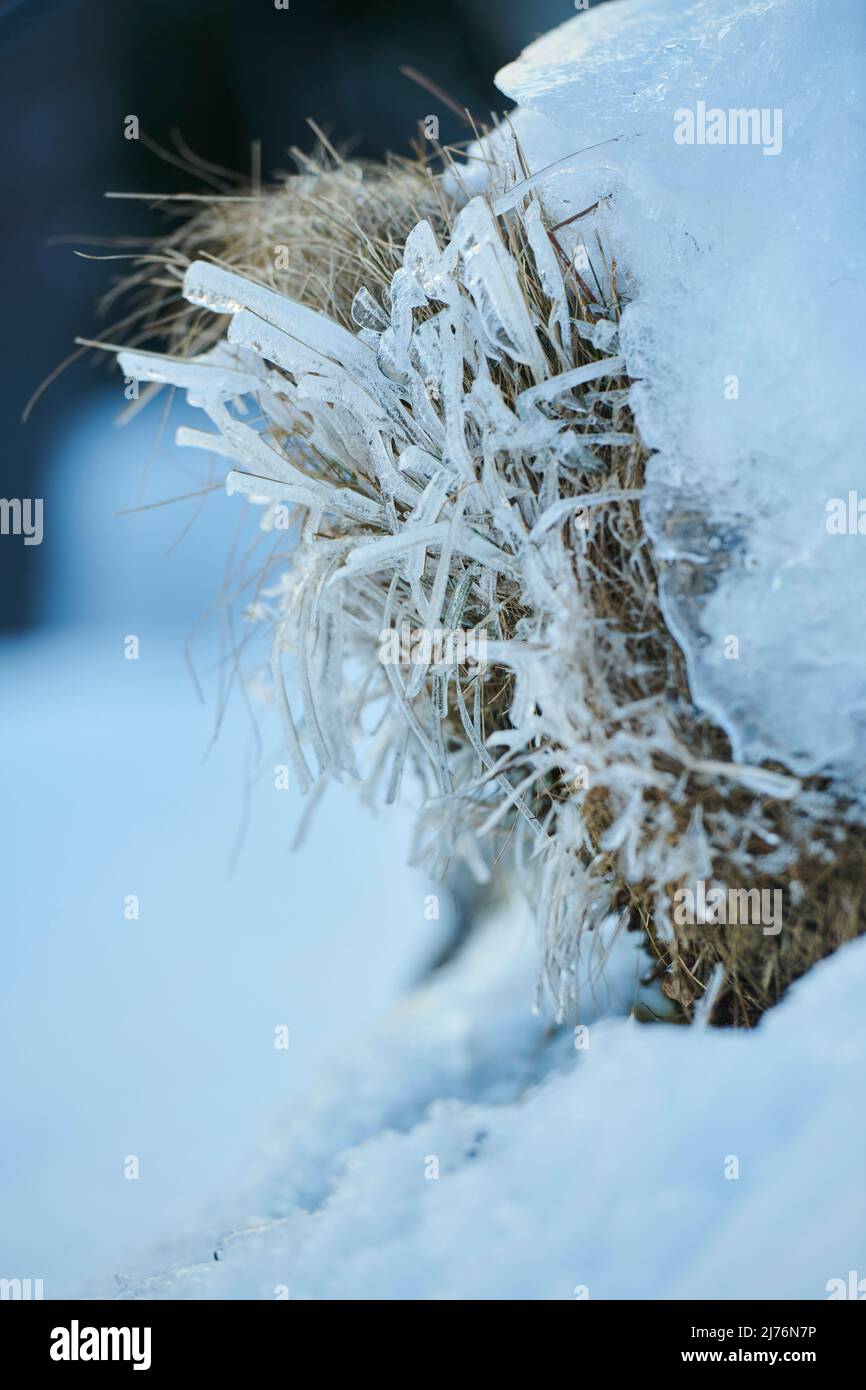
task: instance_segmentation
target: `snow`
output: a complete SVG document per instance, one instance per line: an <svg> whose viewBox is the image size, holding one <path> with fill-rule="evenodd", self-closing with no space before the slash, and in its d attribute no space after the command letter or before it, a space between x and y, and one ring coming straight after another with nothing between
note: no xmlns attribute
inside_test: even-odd
<svg viewBox="0 0 866 1390"><path fill-rule="evenodd" d="M318 1299L826 1298L828 1282L863 1266L866 1243L866 1116L857 1103L866 1057L862 1002L866 981L866 942L855 943L815 969L753 1033L639 1023L621 1015L634 993L634 945L619 938L609 968L609 988L584 999L585 1047L575 1049L569 1029L552 1033L525 1008L533 945L520 919L503 914L490 920L464 954L395 1007L300 1104L251 1191L185 1242L176 1242L122 1272L120 1297ZM113 1291L106 1283L92 1287L93 1296Z"/></svg>
<svg viewBox="0 0 866 1390"><path fill-rule="evenodd" d="M620 343L636 385L631 393L642 438L657 451L649 467L643 514L663 569L662 592L667 620L685 649L694 697L729 733L737 760L779 759L799 774L830 769L844 786L866 791L862 733L866 708L866 649L859 626L866 599L866 543L860 535L829 533L827 504L857 490L862 476L860 411L863 377L861 330L866 314L863 228L866 203L862 77L866 55L866 10L859 0L617 0L580 14L538 41L497 76L498 86L522 108L514 119L543 199L556 217L567 217L606 197L595 224L633 284L635 300L624 316ZM731 136L728 110L766 109L768 138L781 120L779 149L773 144L679 144L673 138L684 109L699 117L698 102L727 113L719 133Z"/></svg>
<svg viewBox="0 0 866 1390"><path fill-rule="evenodd" d="M156 419L146 412L124 430L119 463L115 392L68 425L45 488L57 523L39 551L47 572L45 609L63 621L0 643L0 719L16 734L4 746L2 811L4 928L0 950L0 1107L5 1121L0 1163L0 1276L41 1278L50 1299L198 1217L201 1204L237 1186L279 1115L298 1102L329 1055L340 1053L416 976L453 924L448 894L407 863L411 843L405 815L364 812L352 790L331 788L299 853L289 851L303 808L297 791L275 789L273 766L283 761L277 728L258 711L262 747L252 760L250 714L239 697L231 701L215 742L219 636L202 632L191 646L206 699L201 703L183 656L190 630L217 594L238 519L220 491L180 541L199 499L130 516L113 515L133 503L145 468L145 504L200 486L168 440L155 449ZM140 660L124 660L122 639L129 631L140 635ZM440 893L440 921L425 920L425 896ZM140 898L140 919L124 919L124 898L132 892ZM140 1159L139 1180L124 1180L124 1161L132 1153ZM275 1029L288 1026L288 1050L275 1049Z"/></svg>

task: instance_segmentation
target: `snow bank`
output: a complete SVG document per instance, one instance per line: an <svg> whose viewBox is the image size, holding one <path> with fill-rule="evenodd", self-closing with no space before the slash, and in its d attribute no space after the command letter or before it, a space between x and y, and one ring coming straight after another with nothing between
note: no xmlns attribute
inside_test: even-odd
<svg viewBox="0 0 866 1390"><path fill-rule="evenodd" d="M248 1209L260 1215L162 1253L164 1274L122 1283L128 1297L223 1298L539 1299L675 1297L825 1298L827 1283L866 1262L866 1120L858 1096L866 1063L862 999L866 983L866 941L850 946L812 972L754 1033L648 1025L598 1014L622 1006L633 985L634 958L629 943L620 939L610 995L585 1001L586 1047L576 1050L567 1029L551 1034L527 1013L525 982L532 954L524 932L494 920L468 953L401 1004L302 1107Z"/></svg>
<svg viewBox="0 0 866 1390"><path fill-rule="evenodd" d="M860 631L866 596L866 537L833 533L827 506L861 487L862 326L865 316L863 224L866 217L862 76L866 54L866 11L859 0L620 0L574 16L497 75L500 88L523 108L514 120L551 212L567 218L604 196L600 230L638 291L624 318L621 342L635 386L633 403L644 440L657 452L648 469L644 517L663 567L662 592L667 620L686 651L695 699L730 733L736 759L779 758L801 774L823 767L866 790L862 733L866 706L866 648Z"/></svg>

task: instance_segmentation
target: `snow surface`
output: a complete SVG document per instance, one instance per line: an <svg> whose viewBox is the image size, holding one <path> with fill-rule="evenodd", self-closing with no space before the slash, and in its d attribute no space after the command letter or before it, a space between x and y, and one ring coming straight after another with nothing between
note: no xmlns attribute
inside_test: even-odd
<svg viewBox="0 0 866 1390"><path fill-rule="evenodd" d="M297 1108L254 1192L201 1227L197 1238L175 1243L122 1272L120 1297L314 1299L826 1298L828 1281L866 1267L866 1117L859 1103L866 1057L862 1000L866 982L866 942L855 943L815 969L754 1032L642 1024L615 1015L634 994L634 956L629 941L618 940L607 991L584 1000L589 1046L576 1051L568 1029L552 1033L526 1009L526 981L532 970L533 947L519 921L492 919L464 955L397 1006ZM94 1296L111 1294L111 1282L89 1288Z"/></svg>
<svg viewBox="0 0 866 1390"><path fill-rule="evenodd" d="M328 1056L341 1053L417 975L452 925L452 908L443 893L439 922L425 920L425 895L443 890L408 865L411 828L404 813L370 815L350 789L332 787L300 853L289 850L303 808L296 790L275 790L272 763L283 760L277 728L261 714L262 756L250 762L252 722L241 698L231 701L215 742L217 637L200 634L192 649L207 701L201 703L184 660L184 642L217 591L238 517L220 491L178 545L197 500L128 517L112 514L133 504L146 465L145 503L196 488L169 438L154 450L157 417L146 412L124 430L119 467L115 394L69 422L45 487L54 522L39 553L46 572L45 611L64 622L0 644L0 719L5 730L0 831L4 847L0 952L0 1113L0 1277L41 1278L50 1299L194 1219L198 1230L201 1204L238 1186L278 1116L297 1103ZM123 659L123 636L132 630L142 639L138 663ZM140 897L139 921L123 918L128 893ZM123 1178L128 1153L141 1160L138 1181ZM288 1050L273 1047L278 1024L289 1027ZM246 818L246 837L232 860Z"/></svg>
<svg viewBox="0 0 866 1390"><path fill-rule="evenodd" d="M605 196L597 226L637 293L622 322L621 347L633 378L636 419L645 442L657 451L648 468L644 518L661 562L665 615L686 652L694 696L729 732L737 759L779 758L799 774L829 768L846 783L866 791L863 733L866 710L866 646L861 637L866 602L866 538L827 533L827 503L862 486L862 326L866 318L863 227L866 216L862 76L866 62L866 9L860 0L616 0L575 17L538 41L497 76L498 86L522 108L513 119L551 213L567 218ZM781 111L781 149L768 155L760 144L677 144L677 111L709 108Z"/></svg>

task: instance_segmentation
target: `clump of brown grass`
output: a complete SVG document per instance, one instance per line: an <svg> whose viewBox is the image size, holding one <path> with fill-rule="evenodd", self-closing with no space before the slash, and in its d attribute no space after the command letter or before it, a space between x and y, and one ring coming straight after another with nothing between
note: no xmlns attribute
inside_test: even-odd
<svg viewBox="0 0 866 1390"><path fill-rule="evenodd" d="M457 559L443 595L455 621L470 629L489 623L503 649L529 631L548 661L547 690L559 670L567 708L536 707L537 735L504 757L493 757L490 737L515 731L520 678L505 658L484 670L455 672L452 700L434 672L417 692L443 776L426 825L427 849L454 852L453 822L471 834L482 828L494 861L531 829L535 848L517 856L527 873L533 853L545 864L541 901L546 918L545 970L562 1012L573 995L569 976L576 937L616 909L623 927L644 932L654 974L674 1007L687 1019L713 980L712 1022L750 1025L811 965L866 929L863 880L866 834L819 778L797 783L783 768L743 769L734 765L724 734L694 709L681 653L661 615L655 562L642 525L639 500L647 455L628 409L628 377L619 369L594 387L553 397L540 412L564 434L623 441L589 445L569 469L559 468L555 491L525 447L496 450L496 465L529 529L553 497L572 501L592 517L585 529L567 512L552 532L552 575L563 555L569 573L573 650L559 618L539 613L536 588L516 570L489 579ZM257 197L208 203L144 257L126 286L140 301L127 322L136 344L157 345L176 359L194 357L222 338L226 320L183 299L183 277L193 258L211 260L326 315L354 332L360 319L369 326L390 309L390 291L409 231L424 220L443 241L451 235L456 205L424 164L395 161L386 167L351 165L329 153L304 161L301 174ZM551 288L527 233L527 200L517 198L497 222L550 374L606 360L625 300L616 265L607 253L594 208L546 232L561 278L568 323L554 312ZM674 893L694 879L704 855L712 883L784 889L787 910L779 937L765 936L758 926L683 926L670 919ZM378 497L376 478L359 458L352 478L311 446L302 421L294 431L271 426L270 439L312 477L349 482L370 499ZM383 577L369 576L353 616L369 630L377 613L415 612L417 595L398 566ZM503 352L488 363L490 379L509 411L534 383L529 367ZM319 519L313 542L337 546L380 535L374 524ZM504 534L501 521L481 509L472 522L521 560L522 531ZM377 759L393 795L406 751L406 731L390 766ZM406 499L386 499L392 534L411 518ZM573 252L578 239L591 249L590 274L576 271ZM592 761L591 785L575 785L575 760ZM427 305L413 314L417 326L434 312ZM434 572L425 567L419 582L429 592Z"/></svg>
<svg viewBox="0 0 866 1390"><path fill-rule="evenodd" d="M346 161L324 144L312 155L293 150L300 171L272 185L252 190L242 181L227 194L195 195L195 202L153 200L178 224L134 259L134 270L118 279L100 305L106 313L120 297L129 309L111 332L124 335L128 346L153 347L188 359L220 340L225 321L190 304L182 295L183 276L193 258L210 259L325 314L353 330L352 304L360 284L381 295L401 262L403 245L410 230L423 218L444 231L449 227L454 207L437 178L419 161L393 158L387 165Z"/></svg>

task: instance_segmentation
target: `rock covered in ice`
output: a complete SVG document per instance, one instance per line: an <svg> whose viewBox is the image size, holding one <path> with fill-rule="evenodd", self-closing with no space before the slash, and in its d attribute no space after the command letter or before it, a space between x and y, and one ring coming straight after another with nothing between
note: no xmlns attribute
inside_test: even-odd
<svg viewBox="0 0 866 1390"><path fill-rule="evenodd" d="M655 453L647 472L644 518L662 568L662 599L668 622L685 649L694 697L726 729L739 759L778 758L799 773L829 768L848 786L866 787L861 735L866 725L866 536L856 533L860 496L866 501L860 415L864 371L861 332L866 316L863 227L866 216L862 74L866 57L866 10L858 0L618 0L577 16L538 41L497 76L498 86L521 107L514 120L547 209L564 219L604 197L602 231L636 289L620 332L639 429Z"/></svg>

